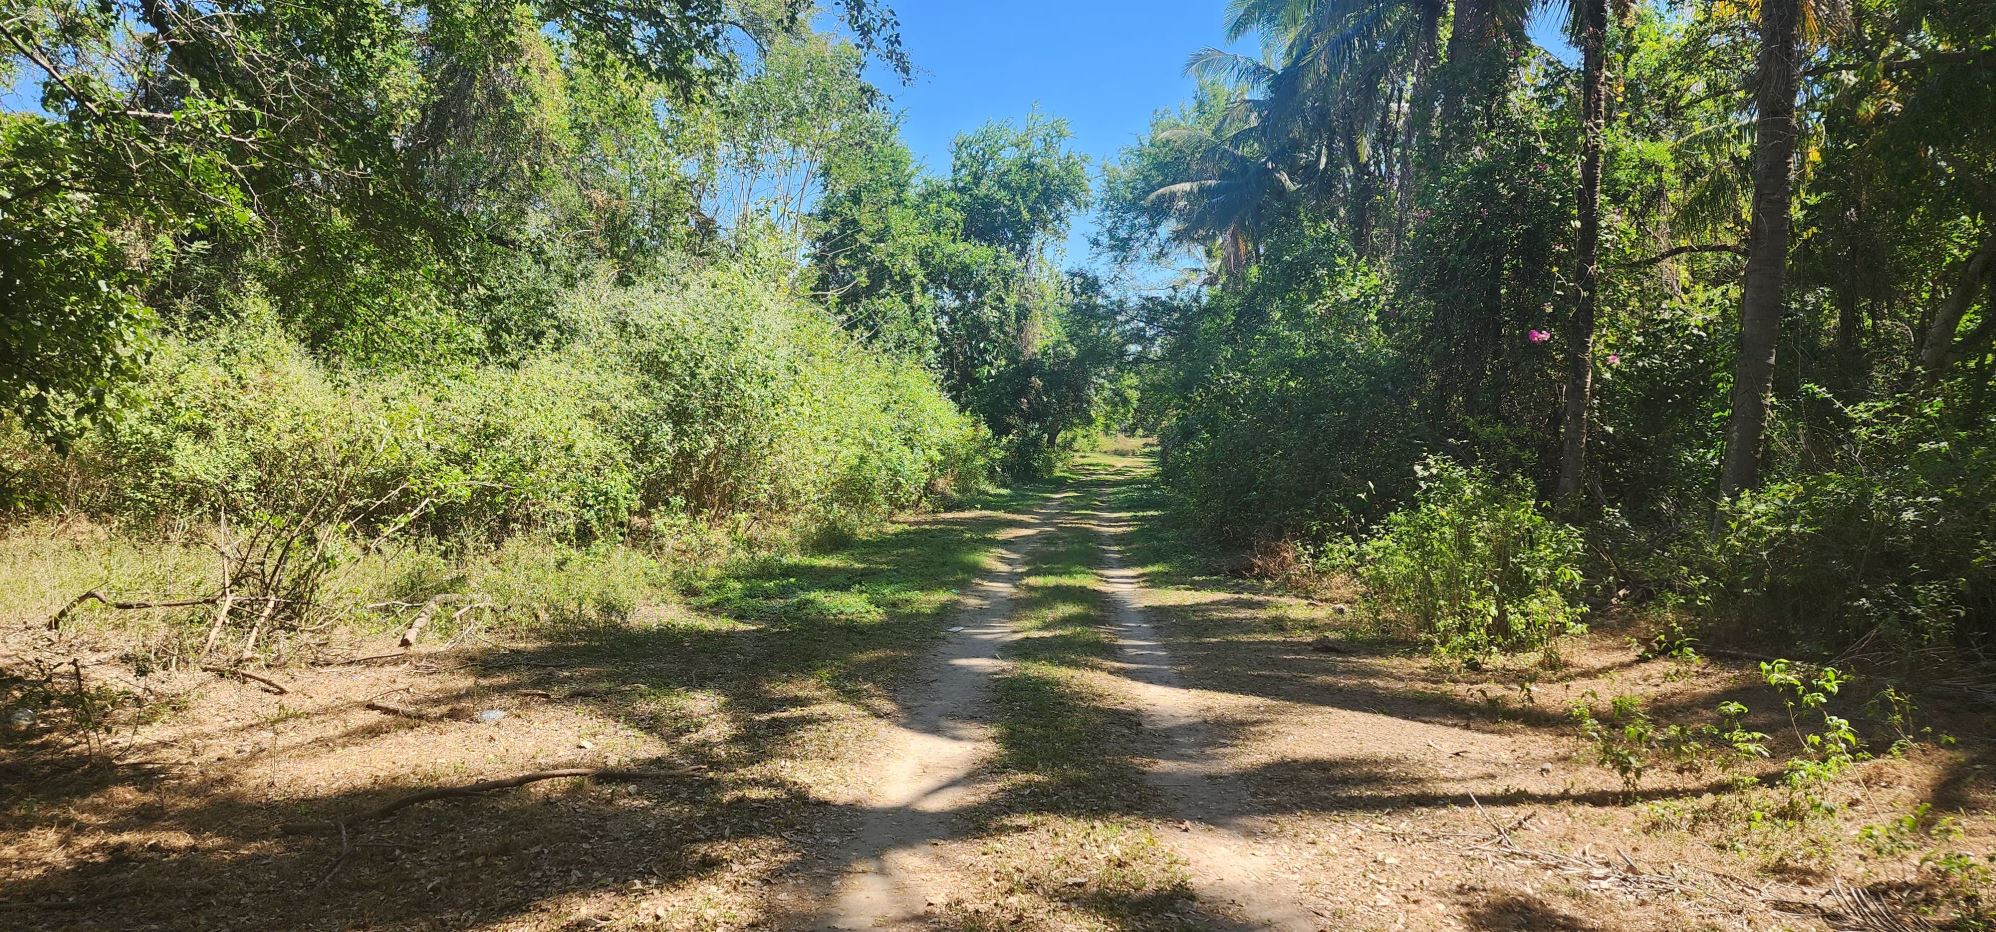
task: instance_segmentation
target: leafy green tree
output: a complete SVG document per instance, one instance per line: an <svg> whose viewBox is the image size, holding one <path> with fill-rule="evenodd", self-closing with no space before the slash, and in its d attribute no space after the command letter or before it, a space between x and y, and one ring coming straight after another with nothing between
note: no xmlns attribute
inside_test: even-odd
<svg viewBox="0 0 1996 932"><path fill-rule="evenodd" d="M1064 235L1074 214L1088 206L1090 194L1086 156L1068 149L1072 133L1065 120L1048 118L1035 111L1021 125L993 122L954 140L947 192L964 219L963 236L973 241L1001 248L1030 266L1053 241Z"/></svg>
<svg viewBox="0 0 1996 932"><path fill-rule="evenodd" d="M131 235L130 205L119 198L64 190L63 183L86 157L76 149L76 141L53 124L31 116L7 114L0 117L0 211L0 304L8 309L0 318L0 407L17 413L33 431L62 440L74 435L81 423L108 405L113 391L138 369L152 316L134 294L150 249L164 245Z"/></svg>
<svg viewBox="0 0 1996 932"><path fill-rule="evenodd" d="M17 172L36 176L8 190L90 201L87 214L118 225L118 236L146 244L147 260L127 275L108 272L110 248L75 230L59 237L73 254L98 256L90 287L122 296L92 300L89 313L58 286L20 286L12 313L33 321L10 326L7 353L50 373L44 334L75 334L78 345L137 346L126 331L144 317L113 308L143 304L168 317L208 313L245 279L260 281L319 349L365 362L438 361L491 350L491 330L502 345L540 338L552 300L595 245L629 261L634 246L695 223L610 210L612 235L594 241L560 220L594 213L608 161L577 158L611 137L635 138L631 111L573 104L568 78L582 71L641 74L649 82L644 121L665 98L687 102L733 78L742 19L726 0L616 5L314 2L285 4L29 0L0 13L10 72L41 86L41 113L10 116L47 125L8 131L15 139L66 137L35 144L37 151L68 154ZM8 400L81 412L108 397L115 364L69 366L69 374L26 376ZM837 4L858 44L906 72L892 13L871 0ZM756 8L767 23L793 29L813 7L803 0L773 0ZM1 236L24 243L53 233L29 230L25 212L9 209ZM613 115L624 125L606 135L577 121ZM617 166L678 170L676 157ZM0 273L24 282L40 273L16 264ZM55 403L54 389L85 401Z"/></svg>
<svg viewBox="0 0 1996 932"><path fill-rule="evenodd" d="M843 153L866 146L893 129L878 109L879 94L861 75L864 59L860 48L817 32L794 28L763 37L754 73L719 92L709 115L718 142L709 174L708 213L730 227L738 227L756 216L795 236L810 206L823 190L828 164Z"/></svg>

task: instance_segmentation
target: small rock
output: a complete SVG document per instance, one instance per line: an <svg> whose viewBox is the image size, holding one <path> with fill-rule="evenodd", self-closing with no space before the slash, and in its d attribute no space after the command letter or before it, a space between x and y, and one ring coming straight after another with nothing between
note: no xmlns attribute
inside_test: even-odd
<svg viewBox="0 0 1996 932"><path fill-rule="evenodd" d="M478 713L476 718L480 723L487 724L494 724L506 717L507 713L503 710L489 709Z"/></svg>
<svg viewBox="0 0 1996 932"><path fill-rule="evenodd" d="M593 743L589 741L585 740L578 743L578 748L584 750L588 750L593 748Z"/></svg>
<svg viewBox="0 0 1996 932"><path fill-rule="evenodd" d="M1540 764L1539 771L1542 775L1551 775L1554 768L1550 762Z"/></svg>
<svg viewBox="0 0 1996 932"><path fill-rule="evenodd" d="M7 720L9 727L16 729L25 729L33 727L37 723L38 717L34 710L26 708L16 708L8 711Z"/></svg>

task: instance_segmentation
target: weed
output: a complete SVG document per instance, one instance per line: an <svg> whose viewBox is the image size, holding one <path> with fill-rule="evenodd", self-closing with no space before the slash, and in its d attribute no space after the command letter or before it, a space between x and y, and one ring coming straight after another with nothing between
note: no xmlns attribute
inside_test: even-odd
<svg viewBox="0 0 1996 932"><path fill-rule="evenodd" d="M1824 667L1811 672L1784 659L1760 663L1761 676L1780 694L1787 709L1791 726L1803 752L1786 761L1782 783L1787 792L1778 815L1787 820L1799 820L1813 813L1830 811L1833 807L1822 795L1824 785L1867 755L1861 739L1847 720L1828 711L1828 703L1850 679L1834 668ZM1801 716L1814 715L1820 727L1813 731L1803 728Z"/></svg>
<svg viewBox="0 0 1996 932"><path fill-rule="evenodd" d="M1620 775L1625 791L1634 796L1645 774L1661 762L1683 772L1698 771L1716 760L1730 765L1766 757L1765 734L1747 729L1743 723L1748 708L1735 702L1722 703L1718 709L1720 724L1658 724L1647 714L1638 696L1622 695L1611 698L1605 717L1597 717L1587 702L1574 705L1570 711L1584 738L1594 746L1598 763ZM1588 698L1598 700L1598 695L1590 691Z"/></svg>
<svg viewBox="0 0 1996 932"><path fill-rule="evenodd" d="M1930 803L1922 802L1912 812L1886 823L1864 826L1859 832L1858 838L1877 855L1887 857L1903 854L1927 845L1933 841L1947 841L1960 837L1962 831L1958 820L1950 816L1936 816Z"/></svg>

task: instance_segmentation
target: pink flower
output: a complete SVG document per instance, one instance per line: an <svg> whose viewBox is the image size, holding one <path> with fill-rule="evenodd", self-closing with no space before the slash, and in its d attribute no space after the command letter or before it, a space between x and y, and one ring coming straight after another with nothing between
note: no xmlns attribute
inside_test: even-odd
<svg viewBox="0 0 1996 932"><path fill-rule="evenodd" d="M1537 329L1528 330L1528 340L1534 344L1541 344L1547 342L1550 338L1549 332Z"/></svg>
<svg viewBox="0 0 1996 932"><path fill-rule="evenodd" d="M1619 354L1610 353L1607 358L1607 362L1611 365L1619 365L1621 360Z"/></svg>

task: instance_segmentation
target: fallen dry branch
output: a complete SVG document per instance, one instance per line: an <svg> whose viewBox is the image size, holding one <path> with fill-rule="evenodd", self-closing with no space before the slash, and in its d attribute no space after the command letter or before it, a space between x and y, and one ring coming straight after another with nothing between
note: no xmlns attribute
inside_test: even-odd
<svg viewBox="0 0 1996 932"><path fill-rule="evenodd" d="M589 698L597 698L614 693L639 690L645 687L641 684L627 684L613 687L581 687L561 692L539 689L520 690L517 694L522 696L539 698L550 701L560 701Z"/></svg>
<svg viewBox="0 0 1996 932"><path fill-rule="evenodd" d="M1839 910L1863 932L1933 932L1935 926L1917 917L1902 917L1870 893L1838 880L1833 887L1833 893Z"/></svg>
<svg viewBox="0 0 1996 932"><path fill-rule="evenodd" d="M219 596L187 599L159 601L120 601L107 598L99 590L91 590L78 595L53 615L46 624L47 630L54 631L59 630L65 618L86 601L95 601L114 609L129 610L186 607L215 604Z"/></svg>
<svg viewBox="0 0 1996 932"><path fill-rule="evenodd" d="M478 795L552 779L585 778L606 781L630 781L657 780L686 775L688 771L661 771L606 768L565 768L532 772L458 786L432 789L405 796L342 820L318 822L288 823L280 827L286 834L305 834L336 831L345 832L355 827L384 818L409 807L432 801Z"/></svg>
<svg viewBox="0 0 1996 932"><path fill-rule="evenodd" d="M433 712L399 706L378 700L370 700L364 704L365 708L391 715L424 721L435 721L446 720L452 716L447 712Z"/></svg>
<svg viewBox="0 0 1996 932"><path fill-rule="evenodd" d="M440 607L448 602L470 601L472 596L461 593L439 593L422 602L416 614L399 639L399 646L406 649L414 646L423 629L432 621ZM472 601L452 615L454 621L476 609L490 607L490 602ZM369 607L401 606L408 607L412 603L400 602L388 602Z"/></svg>
<svg viewBox="0 0 1996 932"><path fill-rule="evenodd" d="M399 652L347 658L331 658L312 661L314 667L329 667L383 663L405 663L422 655Z"/></svg>
<svg viewBox="0 0 1996 932"><path fill-rule="evenodd" d="M211 665L204 665L199 668L205 672L209 672L224 676L231 676L262 685L277 695L285 695L289 693L289 689L280 683L264 676L235 667Z"/></svg>

